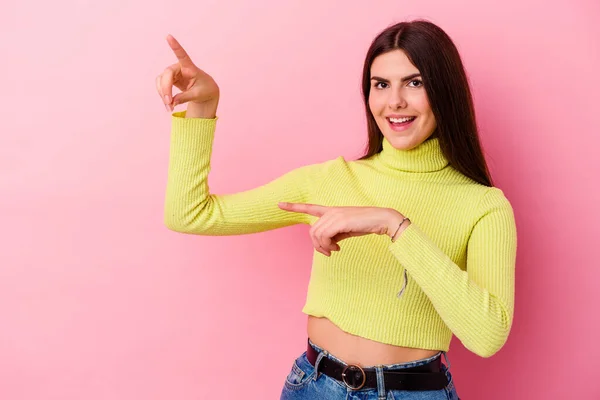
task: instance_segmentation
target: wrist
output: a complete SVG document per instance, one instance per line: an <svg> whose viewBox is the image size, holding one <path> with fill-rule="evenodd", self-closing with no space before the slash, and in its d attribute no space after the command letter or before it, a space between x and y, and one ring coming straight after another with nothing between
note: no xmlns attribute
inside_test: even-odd
<svg viewBox="0 0 600 400"><path fill-rule="evenodd" d="M386 227L385 231L386 235L392 238L396 232L400 224L404 218L404 216L394 209L390 209L390 215L386 219Z"/></svg>
<svg viewBox="0 0 600 400"><path fill-rule="evenodd" d="M218 105L218 97L217 99L201 103L197 103L191 102L188 103L185 118L199 118L212 119L216 117L216 113Z"/></svg>
<svg viewBox="0 0 600 400"><path fill-rule="evenodd" d="M394 210L393 216L389 219L389 223L387 227L387 234L391 239L392 242L395 242L402 233L411 223L411 221L403 215L398 212Z"/></svg>

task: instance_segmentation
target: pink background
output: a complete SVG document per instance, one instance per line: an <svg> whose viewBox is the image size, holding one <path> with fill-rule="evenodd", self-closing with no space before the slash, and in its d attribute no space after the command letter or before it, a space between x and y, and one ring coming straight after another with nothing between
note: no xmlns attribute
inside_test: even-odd
<svg viewBox="0 0 600 400"><path fill-rule="evenodd" d="M359 90L363 58L373 36L391 23L422 16L442 26L457 43L471 79L486 156L497 185L503 189L515 208L519 235L515 324L507 345L490 360L469 353L455 338L449 354L459 394L464 399L599 399L600 261L599 179L600 29L600 3L594 0L556 1L505 0L494 5L476 0L364 1L195 1L173 2L60 0L53 2L3 2L0 7L2 96L0 102L0 398L10 400L142 399L277 398L293 359L305 349L305 316L301 313L313 252L305 226L241 237L198 237L169 232L162 223L171 121L155 91L154 78L175 60L164 38L170 33L177 37L198 65L214 76L223 91L210 188L218 194L257 186L295 167L343 155L354 158L361 153L366 136Z"/></svg>

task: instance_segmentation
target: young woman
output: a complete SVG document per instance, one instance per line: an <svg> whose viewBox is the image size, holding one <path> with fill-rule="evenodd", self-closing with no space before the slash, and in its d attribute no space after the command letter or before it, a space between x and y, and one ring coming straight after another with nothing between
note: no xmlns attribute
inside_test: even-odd
<svg viewBox="0 0 600 400"><path fill-rule="evenodd" d="M401 22L382 31L374 40L366 55L362 80L369 141L365 157L347 162L343 157L298 168L259 188L229 195L211 195L207 184L220 88L210 76L193 64L190 58L173 37L166 38L179 60L157 77L156 87L170 112L176 104L187 103L187 111L173 113L171 148L165 210L165 226L174 231L202 235L236 235L264 231L301 223L309 224L315 253L304 311L308 316L308 349L293 362L280 398L286 399L458 399L446 356L453 333L471 351L485 358L494 355L506 342L513 319L516 229L512 207L501 190L493 186L480 146L470 91L461 59L452 41L438 26L426 21ZM172 97L172 86L179 88L182 92Z"/></svg>

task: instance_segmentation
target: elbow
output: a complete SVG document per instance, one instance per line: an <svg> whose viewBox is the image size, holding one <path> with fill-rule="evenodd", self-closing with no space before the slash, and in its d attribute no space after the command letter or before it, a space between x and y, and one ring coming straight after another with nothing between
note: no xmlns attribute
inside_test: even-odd
<svg viewBox="0 0 600 400"><path fill-rule="evenodd" d="M167 202L164 209L163 223L169 230L180 233L191 234L203 234L208 229L207 226L209 211L209 203L205 202L201 204L184 207L178 204L174 205Z"/></svg>
<svg viewBox="0 0 600 400"><path fill-rule="evenodd" d="M176 218L176 216L174 215L169 215L165 214L164 219L164 224L169 230L180 233L188 233L189 230L187 229L186 225L182 223L180 219Z"/></svg>
<svg viewBox="0 0 600 400"><path fill-rule="evenodd" d="M192 213L186 215L169 208L165 209L163 224L170 230L179 233L187 233L185 234L194 233L201 233L202 229L199 228L202 226L201 220L196 214Z"/></svg>
<svg viewBox="0 0 600 400"><path fill-rule="evenodd" d="M168 196L166 199L163 211L163 223L166 227L168 229L172 231L182 233L186 233L186 225L185 220L179 211L181 208L179 204L171 197Z"/></svg>
<svg viewBox="0 0 600 400"><path fill-rule="evenodd" d="M513 313L503 303L499 303L498 312L493 314L498 317L493 318L482 324L469 346L465 346L474 353L483 358L490 358L501 350L507 341L511 330L513 318Z"/></svg>
<svg viewBox="0 0 600 400"><path fill-rule="evenodd" d="M464 346L474 353L483 358L489 358L499 352L505 344L507 342L510 330L510 325L506 325L495 329L485 329L480 332L480 336L476 338L476 343L473 343L469 346Z"/></svg>
<svg viewBox="0 0 600 400"><path fill-rule="evenodd" d="M489 358L499 352L506 342L506 339L500 339L499 337L495 337L495 340L489 341L481 341L475 344L469 345L470 346L465 345L465 347L475 354L483 358Z"/></svg>
<svg viewBox="0 0 600 400"><path fill-rule="evenodd" d="M483 358L489 358L496 354L503 346L503 344L499 346L489 346L473 349L471 349L472 352Z"/></svg>

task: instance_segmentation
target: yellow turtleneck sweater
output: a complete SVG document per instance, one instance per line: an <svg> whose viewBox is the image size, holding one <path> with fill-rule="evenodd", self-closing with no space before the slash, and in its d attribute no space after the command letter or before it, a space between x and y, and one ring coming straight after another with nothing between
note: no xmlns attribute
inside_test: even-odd
<svg viewBox="0 0 600 400"><path fill-rule="evenodd" d="M186 118L185 111L173 113L170 156L165 208L165 224L171 230L196 235L235 235L255 233L301 223L313 224L317 217L280 210L278 202L310 203L328 206L369 206L394 208L412 221L393 244L387 235L368 235L346 239L339 243L341 250L327 257L315 251L304 313L327 318L346 332L376 341L399 346L448 351L452 333L471 351L483 357L489 357L498 351L506 341L512 324L514 304L514 274L517 242L516 228L512 207L500 189L482 185L466 177L450 166L440 149L438 139L434 138L409 151L397 150L384 140L383 152L367 160L348 161L341 157L325 162L298 168L263 186L239 193L224 195L209 194L208 179L216 119Z"/></svg>

